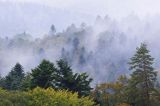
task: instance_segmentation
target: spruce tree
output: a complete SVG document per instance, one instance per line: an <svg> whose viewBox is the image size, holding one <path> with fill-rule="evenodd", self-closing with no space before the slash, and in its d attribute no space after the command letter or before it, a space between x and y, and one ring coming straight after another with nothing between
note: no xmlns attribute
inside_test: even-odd
<svg viewBox="0 0 160 106"><path fill-rule="evenodd" d="M134 99L133 102L137 102L138 103L133 103L131 104L136 104L136 106L151 106L151 104L150 97L152 92L154 88L154 84L156 80L156 75L157 75L152 65L153 65L154 58L151 57L150 52L147 48L147 45L144 43L143 42L139 48L137 48L135 55L132 57L130 63L129 61L130 69L134 71L131 75L131 80L129 81L130 91L131 95L130 96L134 97L135 101Z"/></svg>
<svg viewBox="0 0 160 106"><path fill-rule="evenodd" d="M71 89L73 86L73 73L71 68L68 64L67 61L60 59L61 60L57 61L57 75L55 77L56 82L56 86L60 89Z"/></svg>
<svg viewBox="0 0 160 106"><path fill-rule="evenodd" d="M38 86L43 88L54 87L53 83L54 77L55 72L56 70L54 66L54 64L47 60L43 60L36 68L32 70L31 75L32 79L31 77L31 87L33 88Z"/></svg>
<svg viewBox="0 0 160 106"><path fill-rule="evenodd" d="M67 61L60 59L61 60L57 61L57 67L54 66L54 64L46 60L43 60L40 64L39 66L32 70L32 71L30 75L24 79L23 83L23 90L24 88L24 87L29 88L30 88L30 83L28 83L28 81L30 82L31 80L31 88L33 88L37 86L44 88L52 87L56 89L63 89L68 90L74 92L78 92L79 96L88 96L90 94L92 87L91 89L90 84L92 80L86 73L77 74L79 73L73 73L73 72L70 66ZM24 85L25 84L27 84L27 86Z"/></svg>
<svg viewBox="0 0 160 106"><path fill-rule="evenodd" d="M90 95L92 89L90 85L90 83L91 83L93 79L92 78L88 78L90 77L86 74L88 73L83 73L79 74L75 73L77 74L74 74L74 85L73 89L72 87L73 91L78 92L79 95L82 96L86 96Z"/></svg>
<svg viewBox="0 0 160 106"><path fill-rule="evenodd" d="M58 89L66 89L74 92L78 92L79 96L87 96L89 95L92 88L91 89L90 84L92 80L86 73L82 73L80 74L76 73L74 74L70 66L67 61L60 59L61 60L57 61L57 74L55 78L56 85Z"/></svg>
<svg viewBox="0 0 160 106"><path fill-rule="evenodd" d="M24 73L23 68L21 64L17 63L5 78L5 88L9 90L20 90L22 86L22 81L24 77L25 74Z"/></svg>

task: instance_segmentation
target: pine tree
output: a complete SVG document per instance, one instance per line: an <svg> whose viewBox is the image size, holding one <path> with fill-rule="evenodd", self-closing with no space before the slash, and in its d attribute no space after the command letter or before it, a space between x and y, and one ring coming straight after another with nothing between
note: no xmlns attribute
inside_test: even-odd
<svg viewBox="0 0 160 106"><path fill-rule="evenodd" d="M5 88L5 78L1 77L1 74L0 77L0 86L1 88Z"/></svg>
<svg viewBox="0 0 160 106"><path fill-rule="evenodd" d="M68 64L67 61L65 61L61 59L58 61L57 62L57 67L58 65L57 71L57 75L55 77L56 82L56 86L60 89L71 89L73 86L73 74L72 70Z"/></svg>
<svg viewBox="0 0 160 106"><path fill-rule="evenodd" d="M74 84L73 91L78 92L79 95L82 96L88 96L91 92L92 88L90 87L90 83L91 83L93 79L92 78L88 78L90 77L86 74L88 73L83 73L79 74L75 73L77 74L74 74L74 81L75 79Z"/></svg>
<svg viewBox="0 0 160 106"><path fill-rule="evenodd" d="M22 86L22 81L24 77L25 74L24 73L23 68L21 64L17 63L5 78L5 88L9 90L20 90Z"/></svg>
<svg viewBox="0 0 160 106"><path fill-rule="evenodd" d="M52 24L50 28L49 35L51 36L55 35L56 31L56 29L54 25Z"/></svg>
<svg viewBox="0 0 160 106"><path fill-rule="evenodd" d="M154 72L153 63L154 57L153 59L149 53L150 52L147 48L147 45L143 43L142 43L140 47L138 49L137 47L136 53L131 59L130 63L129 61L130 69L134 71L131 75L130 86L130 91L132 91L132 97L136 97L132 99L135 99L134 102L139 101L139 104L141 104L136 106L151 106L150 95L154 88L154 84L156 80L156 72ZM135 100L138 98L139 98L139 100ZM137 95L135 94L138 93Z"/></svg>
<svg viewBox="0 0 160 106"><path fill-rule="evenodd" d="M91 89L90 84L92 80L86 73L82 73L80 74L76 73L74 74L72 70L67 61L65 61L61 59L58 61L57 62L57 67L58 65L57 72L57 76L55 77L56 79L55 78L56 85L58 89L66 89L74 92L78 92L79 96L87 96L89 95L92 88Z"/></svg>
<svg viewBox="0 0 160 106"><path fill-rule="evenodd" d="M32 77L31 82L31 87L33 88L37 86L44 88L53 87L54 85L53 86L53 81L54 77L53 77L55 73L56 69L55 70L54 64L46 60L43 60L36 68L32 70L31 77Z"/></svg>
<svg viewBox="0 0 160 106"><path fill-rule="evenodd" d="M22 82L22 90L25 91L30 90L32 86L31 84L33 83L31 82L32 78L31 73L27 72L25 75L25 76Z"/></svg>

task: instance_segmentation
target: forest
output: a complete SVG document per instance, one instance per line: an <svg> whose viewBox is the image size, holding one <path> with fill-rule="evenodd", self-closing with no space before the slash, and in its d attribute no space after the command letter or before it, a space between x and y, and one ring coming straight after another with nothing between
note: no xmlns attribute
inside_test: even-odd
<svg viewBox="0 0 160 106"><path fill-rule="evenodd" d="M0 106L160 106L160 48L159 44L160 34L160 0L0 0Z"/></svg>
<svg viewBox="0 0 160 106"><path fill-rule="evenodd" d="M71 67L66 58L59 59L54 63L47 60L43 59L40 64L29 72L25 73L23 66L19 63L16 64L6 76L0 78L0 106L160 106L160 83L157 79L157 72L154 67L154 59L151 55L146 43L141 43L141 45L135 49L136 51L132 57L128 61L129 69L131 72L130 76L124 74L119 76L115 81L97 83L94 87L91 82L95 80L86 72L75 72Z"/></svg>

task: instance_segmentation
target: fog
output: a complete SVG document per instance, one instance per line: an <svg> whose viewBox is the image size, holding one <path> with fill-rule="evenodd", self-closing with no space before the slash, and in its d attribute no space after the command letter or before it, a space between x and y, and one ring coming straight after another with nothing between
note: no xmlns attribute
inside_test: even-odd
<svg viewBox="0 0 160 106"><path fill-rule="evenodd" d="M135 53L136 47L140 45L140 43L145 42L148 44L148 47L151 51L151 53L155 59L155 65L157 71L159 69L160 61L159 56L160 48L158 44L159 40L159 25L160 20L159 16L151 17L144 20L139 19L136 15L132 14L120 21L112 20L108 15L104 17L97 16L93 26L88 25L83 22L79 27L74 24L69 26L62 32L56 32L56 26L53 25L49 30L43 37L39 38L33 38L34 35L25 32L18 34L11 38L0 38L0 56L1 54L0 62L1 74L4 75L9 72L16 62L20 62L23 65L26 72L38 65L42 59L47 59L55 63L55 61L61 58L66 59L72 67L75 72L86 72L94 78L94 82L97 83L105 81L113 81L120 75L124 74L128 75L132 72L128 70L128 62L130 57Z"/></svg>
<svg viewBox="0 0 160 106"><path fill-rule="evenodd" d="M16 1L19 4L11 3L8 7L8 2L1 2L0 11L1 14L0 19L1 24L0 25L0 72L2 76L6 75L17 62L21 63L23 66L25 71L28 72L32 69L39 64L42 59L47 59L55 63L58 59L62 58L67 60L75 72L86 72L94 79L94 83L98 83L106 81L113 81L120 75L124 74L128 75L132 72L128 68L128 64L127 64L129 60L135 52L137 46L139 46L143 41L147 44L152 56L155 58L154 68L159 71L160 64L160 60L159 56L160 50L159 42L160 34L160 15L158 14L158 10L155 5L155 13L146 16L142 14L142 16L137 12L132 12L125 16L120 11L121 18L115 18L114 14L115 13L111 14L111 10L116 11L112 8L105 17L104 14L100 12L100 16L95 16L91 11L91 14L85 13L78 13L70 12L71 5L65 6L63 6L69 10L61 10L50 9L51 5L46 4L42 6L41 2L35 1L34 3L32 3L24 1L24 3ZM78 6L74 11L78 11ZM94 11L98 14L99 10ZM132 9L136 4L133 4L133 7L131 6ZM70 0L71 4L75 4ZM111 4L117 1L116 0L112 0L114 1ZM72 13L69 16L68 13ZM37 2L39 4L34 4Z"/></svg>
<svg viewBox="0 0 160 106"><path fill-rule="evenodd" d="M21 32L26 31L33 34L35 38L36 37L40 37L44 35L48 30L50 25L53 23L56 27L57 31L63 31L70 24L74 23L78 25L80 25L82 21L90 25L93 25L94 21L95 20L97 15L104 17L107 13L111 18L119 21L126 17L130 14L135 14L141 19L145 19L145 18L150 16L154 17L156 15L160 14L159 0L105 0L64 0L12 0L0 0L0 36L2 37L7 36L11 36L11 37L16 34Z"/></svg>

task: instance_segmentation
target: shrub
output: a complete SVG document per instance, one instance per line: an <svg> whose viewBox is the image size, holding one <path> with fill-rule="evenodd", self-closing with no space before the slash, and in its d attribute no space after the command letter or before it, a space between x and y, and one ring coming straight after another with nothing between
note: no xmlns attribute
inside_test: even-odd
<svg viewBox="0 0 160 106"><path fill-rule="evenodd" d="M34 89L27 92L13 91L15 92L9 91L5 91L7 90L0 89L0 106L93 106L94 104L93 100L88 97L84 97L78 98L78 94L76 93L74 93L64 90L55 91L55 90L51 88L45 89L43 89L38 87Z"/></svg>

